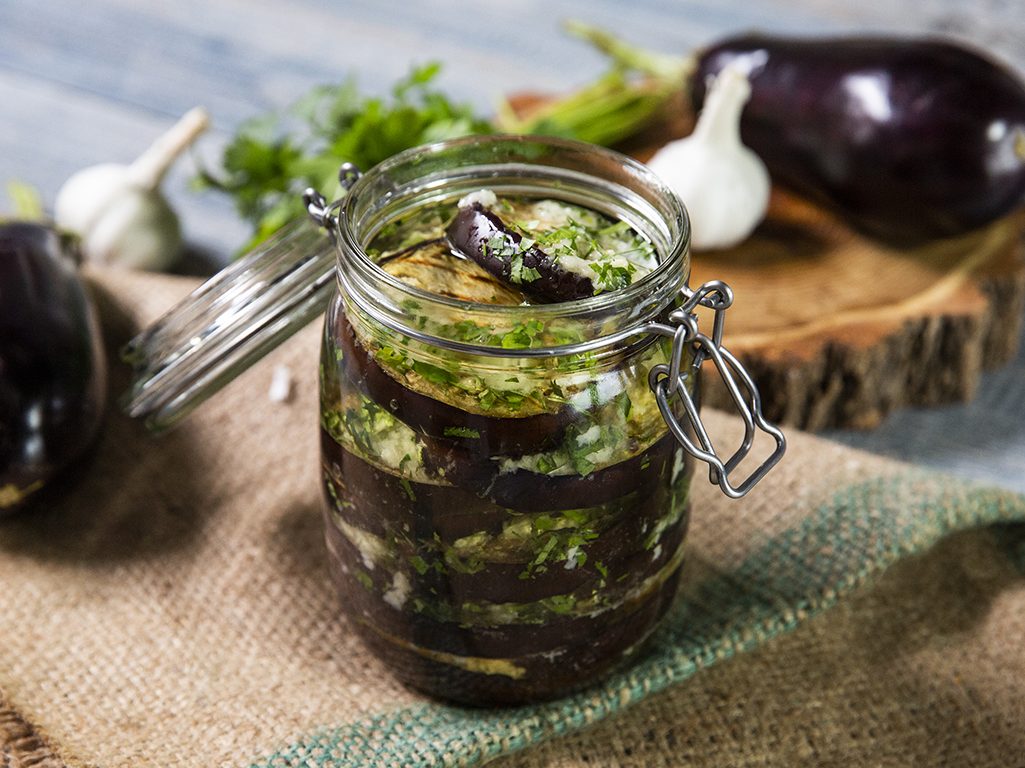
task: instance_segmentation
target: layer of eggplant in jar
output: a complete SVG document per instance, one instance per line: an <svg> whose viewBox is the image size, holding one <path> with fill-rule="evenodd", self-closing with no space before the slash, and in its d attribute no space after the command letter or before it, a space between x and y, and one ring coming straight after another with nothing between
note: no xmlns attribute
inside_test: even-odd
<svg viewBox="0 0 1025 768"><path fill-rule="evenodd" d="M536 358L450 352L380 327L353 303L339 297L328 313L321 366L323 485L330 561L347 609L369 645L411 685L450 700L476 704L504 704L549 698L581 687L637 651L671 603L682 563L691 466L663 420L646 381L651 366L666 362L668 349L660 340L634 341L618 350ZM592 210L549 199L500 198L486 189L454 202L428 205L382 229L365 250L385 271L416 288L474 304L524 307L506 326L479 323L467 312L418 314L415 300L406 305L414 326L429 335L508 350L571 344L584 339L573 319L545 322L532 315L531 306L616 291L645 276L659 264L653 245L628 225Z"/></svg>

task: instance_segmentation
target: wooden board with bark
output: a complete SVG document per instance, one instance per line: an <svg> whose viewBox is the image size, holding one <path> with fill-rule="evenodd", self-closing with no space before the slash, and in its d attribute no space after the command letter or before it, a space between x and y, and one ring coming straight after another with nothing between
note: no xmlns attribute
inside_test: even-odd
<svg viewBox="0 0 1025 768"><path fill-rule="evenodd" d="M750 371L762 395L766 415L770 420L811 430L874 427L892 410L905 405L929 406L972 398L983 370L999 366L1014 357L1025 314L1025 211L1006 217L981 230L910 249L894 248L853 230L834 213L777 187L766 219L749 239L732 250L692 254L691 286L721 278L734 289L735 303L728 313L725 342ZM665 141L688 134L692 125L680 99L659 122L620 149L642 160L648 159ZM728 397L714 374L705 377L704 403L728 408ZM543 99L535 95L520 95L511 100L517 111L526 112Z"/></svg>

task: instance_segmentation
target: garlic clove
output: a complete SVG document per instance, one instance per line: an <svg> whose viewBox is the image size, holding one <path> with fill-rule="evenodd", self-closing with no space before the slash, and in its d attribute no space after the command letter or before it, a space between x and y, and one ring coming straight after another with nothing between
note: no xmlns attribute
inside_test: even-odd
<svg viewBox="0 0 1025 768"><path fill-rule="evenodd" d="M691 145L678 147L654 164L654 157L652 168L681 196L691 220L693 247L698 250L724 249L734 247L747 238L762 219L768 206L770 191L769 176L762 163L756 158L737 156L725 160Z"/></svg>
<svg viewBox="0 0 1025 768"><path fill-rule="evenodd" d="M665 145L647 163L683 200L691 220L691 243L696 250L731 248L747 238L764 217L768 207L771 186L768 171L760 158L740 141L739 122L743 106L750 97L750 85L744 72L735 67L726 67L711 85L705 108L692 135Z"/></svg>

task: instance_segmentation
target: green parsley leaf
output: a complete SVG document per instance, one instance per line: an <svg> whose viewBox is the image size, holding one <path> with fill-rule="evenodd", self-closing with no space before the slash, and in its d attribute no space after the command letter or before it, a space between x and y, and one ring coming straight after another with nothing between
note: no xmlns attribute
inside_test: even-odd
<svg viewBox="0 0 1025 768"><path fill-rule="evenodd" d="M456 375L453 373L435 365L421 361L412 361L412 368L417 374L437 385L445 385L453 383L456 379Z"/></svg>
<svg viewBox="0 0 1025 768"><path fill-rule="evenodd" d="M414 555L410 557L410 563L420 576L425 575L429 569L428 563L419 555Z"/></svg>

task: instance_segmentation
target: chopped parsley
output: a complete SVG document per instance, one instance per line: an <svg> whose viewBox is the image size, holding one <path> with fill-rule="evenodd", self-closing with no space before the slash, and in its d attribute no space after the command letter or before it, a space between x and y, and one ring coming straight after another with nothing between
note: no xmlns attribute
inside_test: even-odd
<svg viewBox="0 0 1025 768"><path fill-rule="evenodd" d="M595 281L598 288L603 291L619 290L631 284L633 275L636 271L636 267L630 263L620 266L607 261L601 261L590 264L590 269L596 273Z"/></svg>
<svg viewBox="0 0 1025 768"><path fill-rule="evenodd" d="M411 564L418 574L422 576L426 574L430 567L426 561L420 555L414 555L409 558Z"/></svg>
<svg viewBox="0 0 1025 768"><path fill-rule="evenodd" d="M354 575L357 581L368 591L373 591L374 587L374 584L372 579L368 573L361 569L356 568L354 571Z"/></svg>
<svg viewBox="0 0 1025 768"><path fill-rule="evenodd" d="M444 427L443 433L446 437L469 438L480 438L480 434L478 430L466 427L454 426Z"/></svg>
<svg viewBox="0 0 1025 768"><path fill-rule="evenodd" d="M400 483L405 493L411 502L416 500L416 496L408 479L404 477L400 478Z"/></svg>

